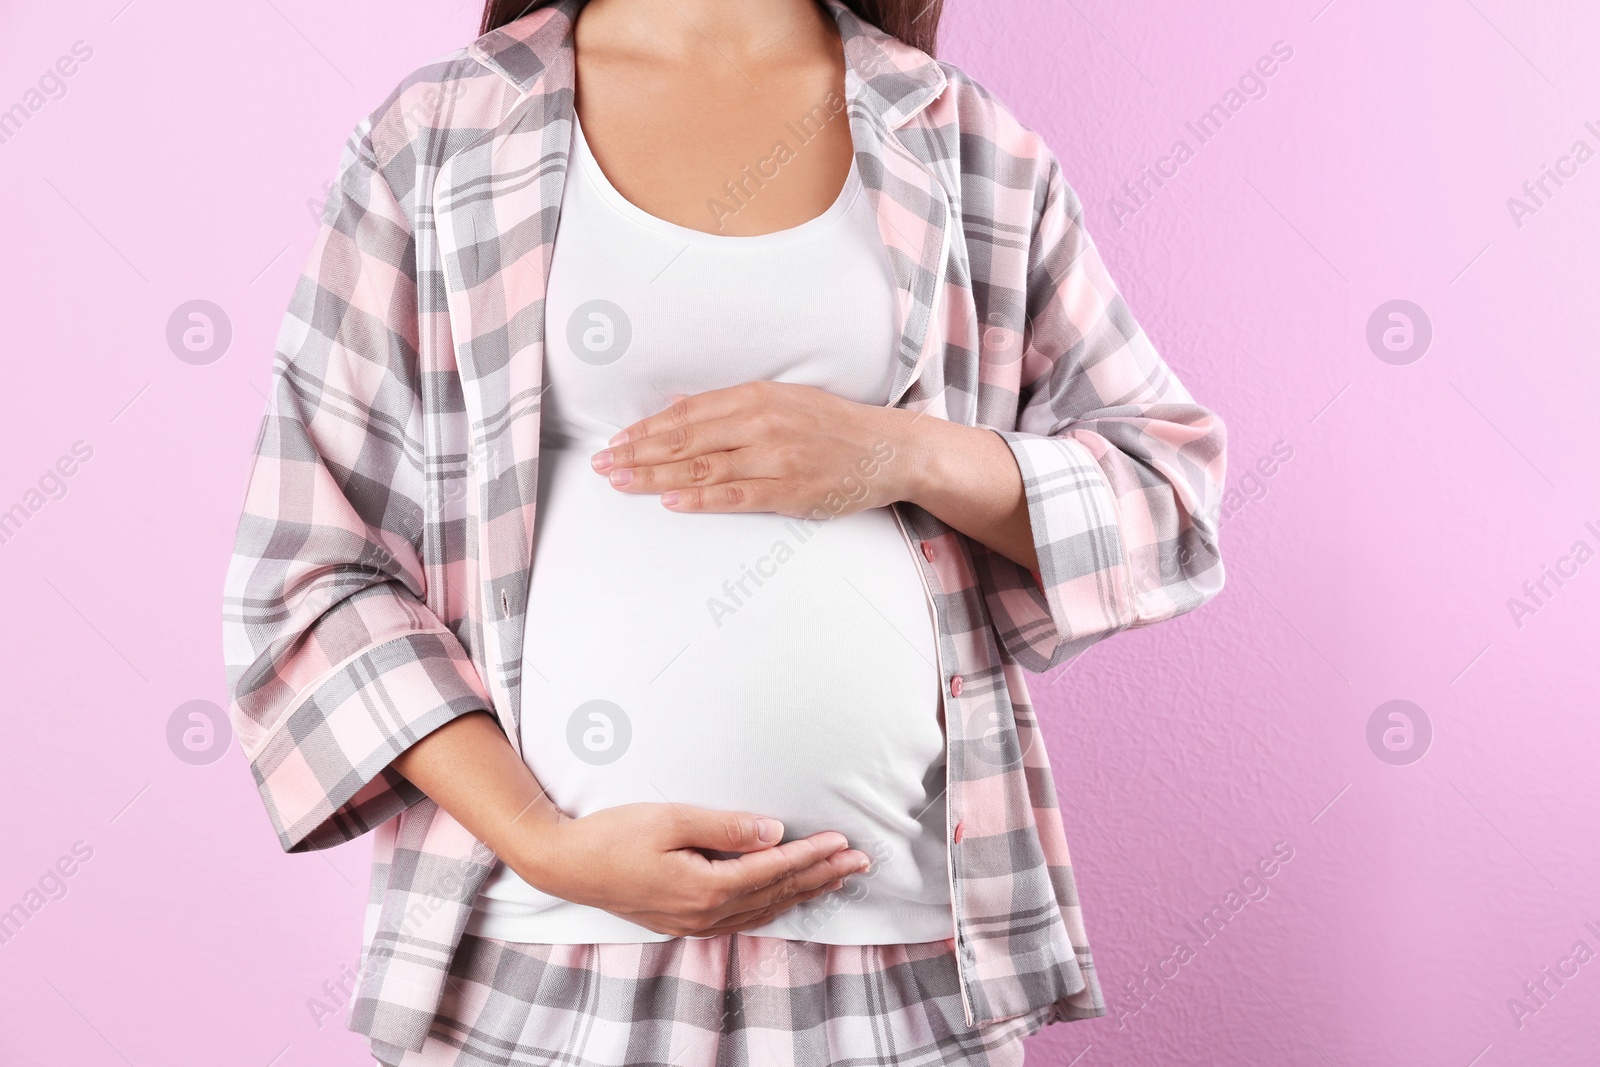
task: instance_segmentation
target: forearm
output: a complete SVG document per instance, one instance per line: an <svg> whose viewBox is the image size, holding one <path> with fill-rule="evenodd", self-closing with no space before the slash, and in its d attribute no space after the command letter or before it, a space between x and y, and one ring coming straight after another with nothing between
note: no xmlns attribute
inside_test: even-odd
<svg viewBox="0 0 1600 1067"><path fill-rule="evenodd" d="M564 818L488 712L477 712L457 718L422 738L394 761L393 767L489 847L517 873L534 884L544 879L540 873L549 858L541 845L549 839L551 832Z"/></svg>
<svg viewBox="0 0 1600 1067"><path fill-rule="evenodd" d="M705 936L753 929L783 911L841 887L845 878L868 868L869 856L850 847L842 834L826 831L781 844L782 823L756 814L708 810L667 803L623 804L571 820L557 809L488 713L461 716L423 738L395 760L393 765L534 888L579 904L601 908L646 928L675 936ZM735 852L736 859L710 860L706 851Z"/></svg>
<svg viewBox="0 0 1600 1067"><path fill-rule="evenodd" d="M1038 563L1021 472L1007 442L993 431L891 408L887 413L893 420L896 458L902 458L900 498L920 507L963 534L1036 573Z"/></svg>

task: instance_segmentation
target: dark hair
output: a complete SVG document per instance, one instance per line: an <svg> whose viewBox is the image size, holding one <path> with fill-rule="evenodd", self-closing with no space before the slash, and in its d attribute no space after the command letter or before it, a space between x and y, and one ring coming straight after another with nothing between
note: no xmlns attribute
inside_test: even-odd
<svg viewBox="0 0 1600 1067"><path fill-rule="evenodd" d="M934 54L938 25L942 12L943 0L844 0L845 4L861 18L904 42L929 54ZM486 0L480 33L486 33L512 22L539 8L549 6L558 0Z"/></svg>

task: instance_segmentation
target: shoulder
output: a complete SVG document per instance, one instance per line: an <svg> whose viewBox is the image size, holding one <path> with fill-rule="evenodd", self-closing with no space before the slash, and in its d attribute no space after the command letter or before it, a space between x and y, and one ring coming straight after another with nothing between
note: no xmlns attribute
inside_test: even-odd
<svg viewBox="0 0 1600 1067"><path fill-rule="evenodd" d="M545 5L423 65L404 78L356 131L367 140L379 166L396 159L439 161L497 128L553 64L563 57L570 18L565 6Z"/></svg>
<svg viewBox="0 0 1600 1067"><path fill-rule="evenodd" d="M341 171L360 166L377 170L401 198L422 176L425 168L436 165L459 148L491 131L509 114L520 94L502 74L484 63L475 47L470 45L439 56L406 75L351 131Z"/></svg>
<svg viewBox="0 0 1600 1067"><path fill-rule="evenodd" d="M929 129L943 131L939 139L950 154L964 186L979 179L1031 196L1032 217L1036 220L1048 200L1059 196L1075 204L1075 196L1065 182L1058 158L1041 134L1018 119L1013 111L991 90L954 63L938 60L947 86L918 118Z"/></svg>

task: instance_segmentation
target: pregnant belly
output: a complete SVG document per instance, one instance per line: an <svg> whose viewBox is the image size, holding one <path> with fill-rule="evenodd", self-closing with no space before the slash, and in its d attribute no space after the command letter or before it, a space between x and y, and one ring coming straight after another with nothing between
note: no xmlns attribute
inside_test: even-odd
<svg viewBox="0 0 1600 1067"><path fill-rule="evenodd" d="M676 514L662 507L656 496L621 494L588 468L588 449L566 449L542 457L540 514L524 650L521 731L525 758L559 806L574 816L629 802L668 802L770 815L785 821L788 838L836 828L856 847L906 858L932 825L941 834L944 745L933 621L918 567L891 511L876 509L818 522L765 514ZM922 877L906 862L905 878Z"/></svg>

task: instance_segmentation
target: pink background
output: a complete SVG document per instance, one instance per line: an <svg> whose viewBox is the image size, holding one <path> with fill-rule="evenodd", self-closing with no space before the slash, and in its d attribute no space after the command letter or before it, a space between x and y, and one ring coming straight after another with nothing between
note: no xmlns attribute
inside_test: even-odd
<svg viewBox="0 0 1600 1067"><path fill-rule="evenodd" d="M1600 550L1595 295L1600 253L1600 159L1588 162L1518 227L1505 202L1580 139L1600 150L1600 19L1589 5L1478 0L1153 1L951 0L943 53L990 87L1056 148L1135 312L1195 395L1223 412L1232 432L1226 592L1194 616L1114 640L1033 687L1050 735L1092 941L1114 1016L1050 1029L1031 1043L1032 1063L1099 1065L1580 1065L1600 1057L1600 958L1561 964L1579 940L1600 953L1599 561L1587 560L1519 626L1506 603L1581 540ZM279 853L237 747L205 767L181 762L167 744L168 717L191 699L223 703L219 595L278 323L314 232L311 212L350 128L407 70L470 39L476 12L470 2L96 0L0 8L0 109L11 106L80 39L94 54L0 151L5 237L6 417L0 424L0 511L20 501L79 440L93 452L0 550L6 712L0 759L0 910L24 900L78 841L93 854L0 950L0 1064L329 1065L367 1063L361 1040L307 1007L357 961L366 846L290 858ZM215 301L232 320L232 348L210 366L180 362L164 338L173 309L194 298ZM1391 299L1414 300L1432 321L1432 348L1409 366L1380 361L1365 340L1368 316ZM1368 747L1367 720L1392 699L1414 701L1433 725L1422 760L1393 766ZM1206 145L1185 129L1280 40L1294 53ZM1120 227L1112 197L1182 138L1195 154ZM1264 887L1208 942L1188 928L1242 881ZM1269 880L1245 878L1282 841L1294 854ZM1548 965L1571 975L1533 1001L1523 990Z"/></svg>

